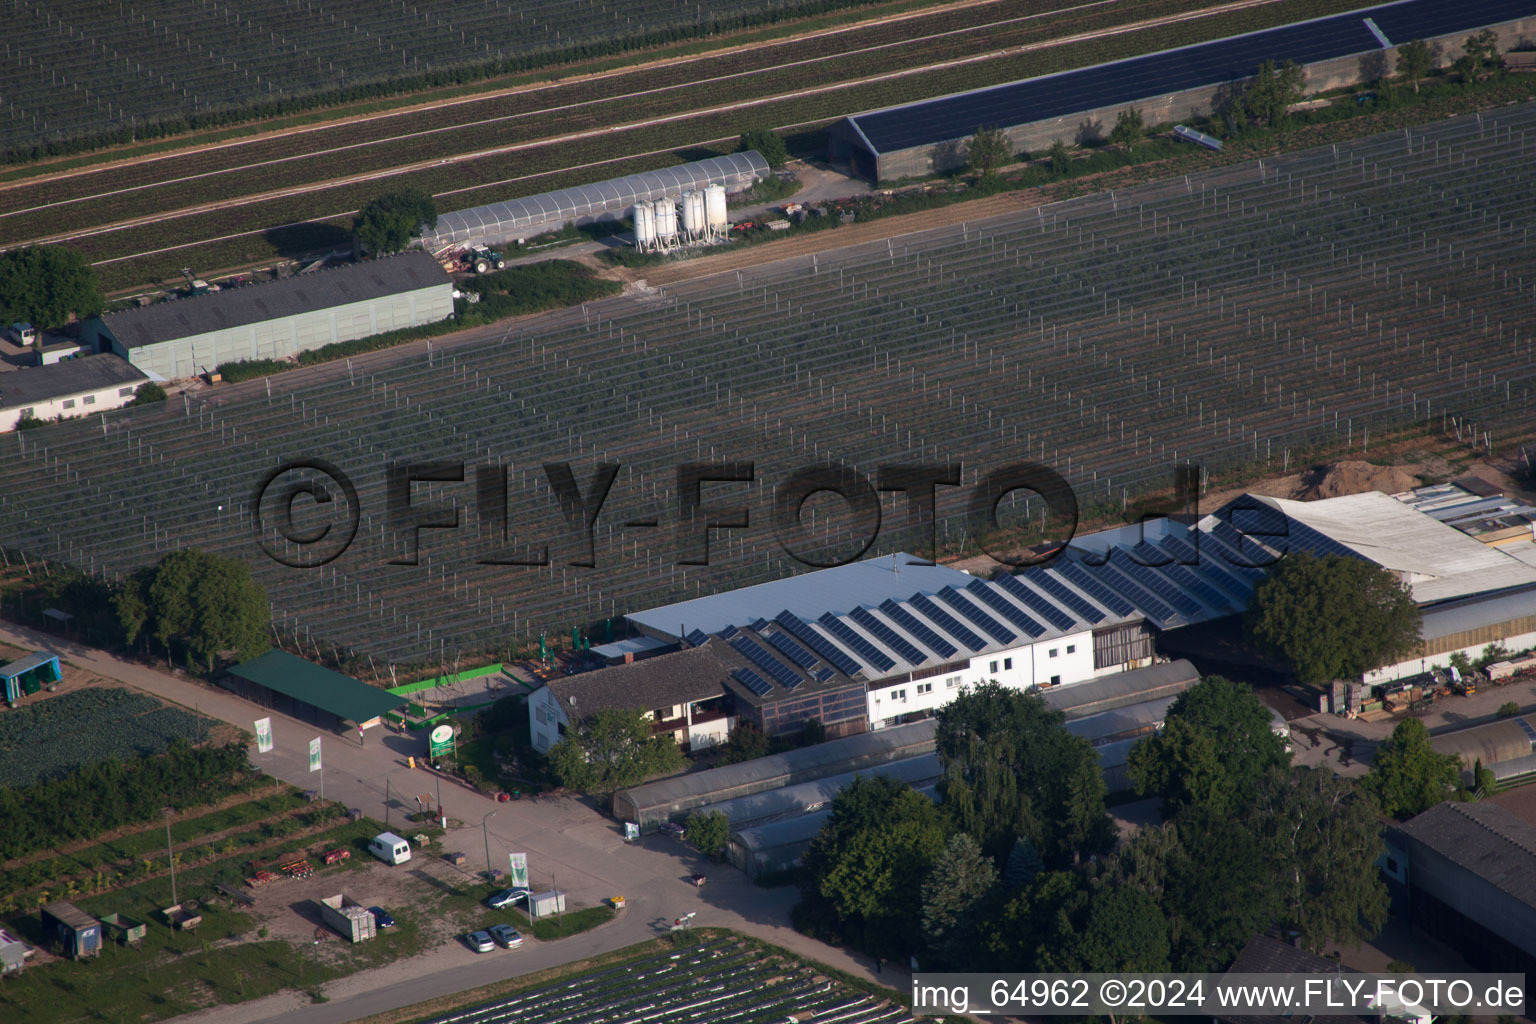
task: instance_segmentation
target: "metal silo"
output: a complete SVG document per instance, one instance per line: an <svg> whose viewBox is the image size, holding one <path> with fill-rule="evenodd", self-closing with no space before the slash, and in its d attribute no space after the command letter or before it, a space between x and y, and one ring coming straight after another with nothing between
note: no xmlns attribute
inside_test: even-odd
<svg viewBox="0 0 1536 1024"><path fill-rule="evenodd" d="M712 184L704 191L706 227L711 234L724 235L728 230L726 191L722 185Z"/></svg>
<svg viewBox="0 0 1536 1024"><path fill-rule="evenodd" d="M706 232L705 207L704 195L695 189L683 192L681 209L682 217L682 230L685 236L691 239L701 238Z"/></svg>
<svg viewBox="0 0 1536 1024"><path fill-rule="evenodd" d="M637 247L644 249L654 247L657 241L656 222L654 212L651 203L643 202L634 206L633 217L636 243Z"/></svg>
<svg viewBox="0 0 1536 1024"><path fill-rule="evenodd" d="M678 230L677 219L677 209L672 200L665 198L654 200L653 206L656 240L659 245L674 245L677 241Z"/></svg>

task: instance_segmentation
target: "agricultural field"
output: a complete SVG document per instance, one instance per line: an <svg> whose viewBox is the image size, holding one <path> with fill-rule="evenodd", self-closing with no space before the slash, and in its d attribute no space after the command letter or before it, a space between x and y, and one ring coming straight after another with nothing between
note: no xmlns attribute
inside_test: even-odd
<svg viewBox="0 0 1536 1024"><path fill-rule="evenodd" d="M648 168L697 157L688 147L731 146L744 124L815 126L850 112L1114 59L1345 9L1345 0L1260 5L1180 20L1214 0L1160 0L1130 8L1117 5L1051 13L1062 0L1004 0L982 6L636 69L425 110L377 117L56 179L19 182L0 190L0 239L70 239L101 267L109 289L161 278L191 260L204 267L221 268L344 244L338 220L386 187L409 183L438 195L440 209L458 209L556 187L541 176L556 175L582 181L643 169L614 163L633 159ZM170 247L174 251L123 267L124 258ZM261 229L316 221L334 222L262 233ZM1051 40L1103 33L1058 45ZM215 238L206 249L188 247Z"/></svg>
<svg viewBox="0 0 1536 1024"><path fill-rule="evenodd" d="M525 989L487 1004L430 1019L426 1024L484 1024L514 1019L525 1024L556 1022L591 1024L660 1014L670 1023L749 1024L795 1020L805 1024L915 1024L916 1019L903 1005L852 989L824 975L819 968L781 953L769 953L733 937L710 937L670 950Z"/></svg>
<svg viewBox="0 0 1536 1024"><path fill-rule="evenodd" d="M177 740L196 744L208 735L214 721L165 704L153 697L121 688L93 688L74 691L45 699L33 699L0 718L0 785L22 787L42 780L60 778L79 767L109 758L130 759L164 752Z"/></svg>
<svg viewBox="0 0 1536 1024"><path fill-rule="evenodd" d="M272 601L278 631L377 665L448 661L636 610L804 570L781 550L768 520L773 491L796 467L833 460L870 475L882 463L963 461L965 488L940 489L939 542L952 552L966 544L965 497L980 472L1023 457L1048 464L1072 483L1085 516L1116 513L1141 490L1166 488L1171 464L1198 461L1212 471L1287 466L1318 445L1364 452L1385 430L1416 430L1497 447L1532 433L1533 340L1529 319L1536 255L1524 218L1533 185L1536 104L1525 104L919 234L605 301L415 350L367 356L220 392L216 408L191 402L124 411L18 436L0 477L11 547L56 562L120 574L188 544L249 560ZM306 553L273 532L252 535L258 473L299 456L328 460L358 489L357 536L340 555L316 570L285 567ZM715 532L707 565L686 565L674 527L678 463L753 459L756 482L719 493L751 508L751 529ZM417 561L387 508L388 463L451 460L508 466L506 513L472 479L423 487L413 509L459 507L460 529L421 529ZM570 542L540 465L568 459L582 484L599 461L623 466L594 531L594 569ZM819 541L846 557L858 550L839 504L815 503ZM868 554L923 545L893 516ZM65 538L43 526L61 515L81 526ZM1007 513L1030 523L1044 511L1021 501ZM655 530L620 525L657 517Z"/></svg>

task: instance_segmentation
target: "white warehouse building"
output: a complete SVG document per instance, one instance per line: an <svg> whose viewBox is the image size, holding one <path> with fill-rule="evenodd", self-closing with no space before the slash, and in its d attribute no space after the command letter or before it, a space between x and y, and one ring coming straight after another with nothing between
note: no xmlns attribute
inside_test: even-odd
<svg viewBox="0 0 1536 1024"><path fill-rule="evenodd" d="M260 359L283 360L331 344L443 320L453 313L453 281L432 256L418 249L394 256L128 310L85 321L81 336L100 352L110 352L128 360L151 377L164 380L188 378L212 371L223 363Z"/></svg>
<svg viewBox="0 0 1536 1024"><path fill-rule="evenodd" d="M82 358L0 374L0 431L13 431L21 419L28 418L49 421L62 417L66 419L122 407L134 401L138 388L147 381L145 374L127 362L114 356L107 355Z"/></svg>

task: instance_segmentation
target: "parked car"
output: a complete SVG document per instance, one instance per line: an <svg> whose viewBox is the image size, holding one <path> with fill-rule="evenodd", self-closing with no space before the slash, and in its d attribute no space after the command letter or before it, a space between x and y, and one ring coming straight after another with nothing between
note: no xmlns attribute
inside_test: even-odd
<svg viewBox="0 0 1536 1024"><path fill-rule="evenodd" d="M530 894L529 888L515 887L495 893L487 900L487 905L493 909L501 909L520 900L525 900Z"/></svg>
<svg viewBox="0 0 1536 1024"><path fill-rule="evenodd" d="M495 944L488 932L483 929L464 935L464 942L473 950L478 953L486 953L494 950Z"/></svg>
<svg viewBox="0 0 1536 1024"><path fill-rule="evenodd" d="M523 938L517 930L509 925L503 924L496 924L487 930L496 943L506 948L515 948L523 944Z"/></svg>
<svg viewBox="0 0 1536 1024"><path fill-rule="evenodd" d="M381 907L375 906L369 908L369 912L373 915L376 923L376 927L380 929L390 928L395 926L395 921L392 916Z"/></svg>
<svg viewBox="0 0 1536 1024"><path fill-rule="evenodd" d="M665 822L659 826L659 831L664 834L669 835L681 840L686 838L686 831L684 825L674 822Z"/></svg>

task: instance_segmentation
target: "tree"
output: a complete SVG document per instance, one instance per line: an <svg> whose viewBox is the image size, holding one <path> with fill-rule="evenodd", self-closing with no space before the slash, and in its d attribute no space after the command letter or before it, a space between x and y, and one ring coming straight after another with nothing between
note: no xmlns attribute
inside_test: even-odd
<svg viewBox="0 0 1536 1024"><path fill-rule="evenodd" d="M721 745L722 753L719 763L723 765L738 763L763 757L769 755L771 743L768 737L752 724L739 721L737 727L731 731L725 743Z"/></svg>
<svg viewBox="0 0 1536 1024"><path fill-rule="evenodd" d="M1110 141L1119 145L1129 153L1145 137L1145 128L1141 112L1135 108L1128 108L1119 113L1115 125L1110 134Z"/></svg>
<svg viewBox="0 0 1536 1024"><path fill-rule="evenodd" d="M26 322L42 330L60 327L75 319L99 314L104 306L94 270L77 250L61 246L33 246L0 253L0 323Z"/></svg>
<svg viewBox="0 0 1536 1024"><path fill-rule="evenodd" d="M1497 34L1491 29L1485 29L1468 37L1463 44L1463 55L1455 61L1454 68L1466 83L1479 80L1498 67L1499 62L1498 39Z"/></svg>
<svg viewBox="0 0 1536 1024"><path fill-rule="evenodd" d="M1418 650L1420 614L1408 589L1393 572L1357 558L1333 555L1318 558L1305 551L1288 553L1256 588L1244 622L1247 637L1257 648L1288 661L1302 683L1321 684L1337 679L1351 679Z"/></svg>
<svg viewBox="0 0 1536 1024"><path fill-rule="evenodd" d="M1004 889L1011 894L1027 888L1043 870L1043 863L1033 843L1026 837L1022 837L1017 840L1008 856L1001 880Z"/></svg>
<svg viewBox="0 0 1536 1024"><path fill-rule="evenodd" d="M364 206L354 220L353 229L359 243L370 253L376 256L398 252L406 248L413 238L434 227L437 222L436 205L431 195L415 187L409 187L379 196Z"/></svg>
<svg viewBox="0 0 1536 1024"><path fill-rule="evenodd" d="M217 654L231 650L243 661L257 656L269 649L270 607L265 590L251 576L248 563L236 559L189 549L167 555L152 571L131 576L113 602L128 644L145 628L164 648L169 659L178 647L188 657L211 670Z"/></svg>
<svg viewBox="0 0 1536 1024"><path fill-rule="evenodd" d="M975 964L979 945L978 925L989 909L990 897L995 891L998 878L995 867L983 854L973 839L962 832L952 835L922 886L923 934L930 952L937 957L940 966L955 969L962 969Z"/></svg>
<svg viewBox="0 0 1536 1024"><path fill-rule="evenodd" d="M1001 129L994 127L989 128L983 127L976 132L967 143L966 152L969 167L971 171L982 177L990 175L1010 161L1013 157L1011 146Z"/></svg>
<svg viewBox="0 0 1536 1024"><path fill-rule="evenodd" d="M946 831L942 814L932 800L906 785L884 776L859 776L834 797L830 816L802 856L805 900L823 903L845 930L872 952L898 955L918 948L921 940L922 882L945 848Z"/></svg>
<svg viewBox="0 0 1536 1024"><path fill-rule="evenodd" d="M1093 889L1087 903L1086 914L1073 953L1076 962L1070 969L1074 972L1125 972L1154 973L1168 970L1170 949L1167 921L1156 900L1140 888L1100 885Z"/></svg>
<svg viewBox="0 0 1536 1024"><path fill-rule="evenodd" d="M1399 46L1397 56L1396 71L1404 80L1411 83L1416 94L1419 92L1420 81L1427 76L1434 64L1434 55L1429 45L1423 40L1414 40Z"/></svg>
<svg viewBox="0 0 1536 1024"><path fill-rule="evenodd" d="M1127 768L1141 795L1156 794L1163 798L1166 815L1193 804L1207 805L1219 811L1231 809L1237 796L1246 792L1271 769L1289 764L1284 740L1273 732L1270 713L1247 686L1219 676L1207 676L1175 700L1166 714L1163 732L1133 746Z"/></svg>
<svg viewBox="0 0 1536 1024"><path fill-rule="evenodd" d="M1069 171L1071 164L1071 157L1067 146L1062 139L1056 137L1047 151L1047 157L1051 170L1058 174L1064 174Z"/></svg>
<svg viewBox="0 0 1536 1024"><path fill-rule="evenodd" d="M1405 820L1416 815L1445 800L1460 781L1461 769L1458 756L1441 754L1434 749L1427 729L1421 719L1409 718L1399 723L1390 737L1378 747L1367 783L1380 802L1383 813Z"/></svg>
<svg viewBox="0 0 1536 1024"><path fill-rule="evenodd" d="M1078 969L1078 958L1075 953L1079 926L1089 900L1086 876L1073 870L1042 873L1026 888L1003 905L996 916L983 931L983 940L992 968L1014 971L1051 971L1074 972Z"/></svg>
<svg viewBox="0 0 1536 1024"><path fill-rule="evenodd" d="M787 147L783 138L773 131L766 129L758 129L741 133L738 152L756 150L764 159L770 168L777 169L783 167L788 159Z"/></svg>
<svg viewBox="0 0 1536 1024"><path fill-rule="evenodd" d="M165 401L168 397L165 389L155 382L151 381L139 386L135 393L135 397L128 405L137 406L152 404Z"/></svg>
<svg viewBox="0 0 1536 1024"><path fill-rule="evenodd" d="M1322 769L1295 767L1287 771L1275 770L1265 777L1248 806L1243 820L1246 828L1273 857L1272 868L1279 896L1281 920L1300 933L1304 946L1317 953L1328 943L1353 944L1373 938L1387 919L1388 899L1376 862L1382 850L1382 828L1375 799L1357 783Z"/></svg>
<svg viewBox="0 0 1536 1024"><path fill-rule="evenodd" d="M688 816L685 823L685 828L688 840L699 852L713 859L718 859L724 851L729 839L729 818L724 812L718 811L703 812L695 811Z"/></svg>
<svg viewBox="0 0 1536 1024"><path fill-rule="evenodd" d="M1172 854L1165 859L1167 877L1163 903L1173 941L1172 959L1176 970L1194 972L1217 971L1230 962L1253 935L1265 930L1281 912L1281 895L1273 868L1273 859L1256 837L1228 814L1208 807L1191 807L1181 814L1175 826L1178 842Z"/></svg>
<svg viewBox="0 0 1536 1024"><path fill-rule="evenodd" d="M1287 108L1304 98L1305 69L1289 60L1277 67L1273 61L1265 61L1260 65L1254 78L1247 83L1243 95L1243 104L1252 120L1267 127L1279 126L1287 120Z"/></svg>
<svg viewBox="0 0 1536 1024"><path fill-rule="evenodd" d="M988 856L1000 861L1021 837L1030 838L1047 866L1059 867L1111 848L1116 831L1104 808L1104 790L1095 753L1086 741L1066 731L1062 713L1048 708L1041 698L988 683L969 689L938 711L937 748L945 773L939 784L945 808L957 829L974 837Z"/></svg>
<svg viewBox="0 0 1536 1024"><path fill-rule="evenodd" d="M632 785L653 776L679 773L686 765L686 760L670 735L652 736L651 719L640 709L602 709L580 720L548 753L550 769L562 786L593 793L606 793Z"/></svg>

